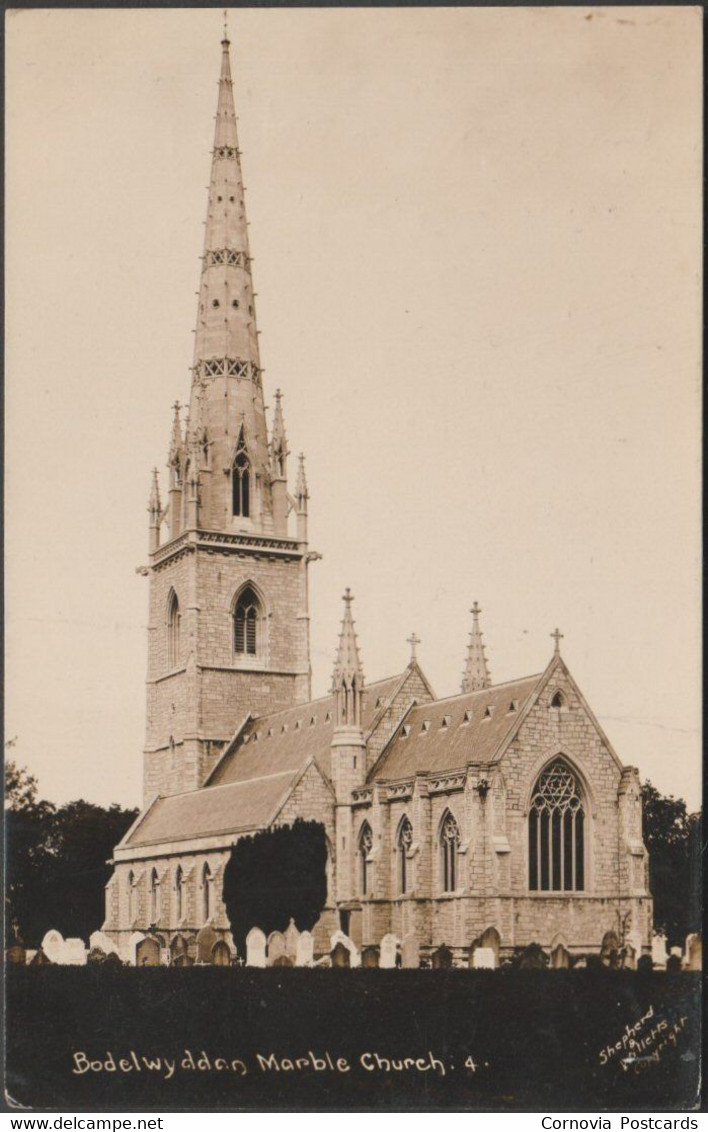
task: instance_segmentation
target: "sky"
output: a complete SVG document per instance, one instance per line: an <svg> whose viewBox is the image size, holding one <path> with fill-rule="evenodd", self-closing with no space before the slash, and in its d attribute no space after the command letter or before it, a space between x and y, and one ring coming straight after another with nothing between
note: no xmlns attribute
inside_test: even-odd
<svg viewBox="0 0 708 1132"><path fill-rule="evenodd" d="M458 691L474 601L479 601L492 678L498 682L542 671L552 655L551 630L561 627L563 656L621 759L666 792L700 805L701 13L697 7L231 9L229 26L267 405L280 386L291 450L306 452L310 496L310 544L324 556L311 567L313 695L328 690L345 586L351 586L365 676L370 681L404 670L412 630L420 637L419 659L438 696ZM218 9L50 10L6 12L6 734L12 756L37 776L43 797L136 805L140 802L145 713L147 581L135 572L147 559L149 472L165 465L173 401L187 399L223 24Z"/></svg>

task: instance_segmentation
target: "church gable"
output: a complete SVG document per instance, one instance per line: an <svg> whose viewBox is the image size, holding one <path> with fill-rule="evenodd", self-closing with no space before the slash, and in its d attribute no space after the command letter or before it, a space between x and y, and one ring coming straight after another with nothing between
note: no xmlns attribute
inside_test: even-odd
<svg viewBox="0 0 708 1132"><path fill-rule="evenodd" d="M413 661L387 697L384 690L379 690L374 700L373 707L374 715L367 732L367 773L370 774L376 766L381 755L395 733L404 716L414 702L419 704L428 703L435 700L435 696L426 678L417 663ZM373 698L371 688L369 694L369 709Z"/></svg>

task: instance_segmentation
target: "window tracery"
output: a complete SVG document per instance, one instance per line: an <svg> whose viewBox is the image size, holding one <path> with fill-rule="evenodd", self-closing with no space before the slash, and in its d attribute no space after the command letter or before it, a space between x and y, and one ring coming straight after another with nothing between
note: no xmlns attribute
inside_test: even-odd
<svg viewBox="0 0 708 1132"><path fill-rule="evenodd" d="M259 627L261 620L261 606L258 598L251 587L247 586L240 595L234 611L234 651L240 655L256 656L259 652Z"/></svg>
<svg viewBox="0 0 708 1132"><path fill-rule="evenodd" d="M458 853L460 841L460 833L458 824L453 815L448 810L442 823L440 834L441 864L442 887L444 892L452 892L456 890L458 877Z"/></svg>
<svg viewBox="0 0 708 1132"><path fill-rule="evenodd" d="M565 762L558 760L541 773L534 789L529 816L529 886L532 891L583 891L585 884L585 847L584 842L585 814L581 791L575 776Z"/></svg>

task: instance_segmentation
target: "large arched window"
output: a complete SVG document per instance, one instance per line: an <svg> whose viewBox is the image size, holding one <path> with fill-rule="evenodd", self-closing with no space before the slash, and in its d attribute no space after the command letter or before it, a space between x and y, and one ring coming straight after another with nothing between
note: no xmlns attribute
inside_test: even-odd
<svg viewBox="0 0 708 1132"><path fill-rule="evenodd" d="M180 639L180 615L179 602L176 593L172 590L168 599L167 614L167 660L168 668L175 668L179 663Z"/></svg>
<svg viewBox="0 0 708 1132"><path fill-rule="evenodd" d="M407 856L412 844L413 836L412 826L408 818L404 817L400 824L397 839L397 860L398 890L400 894L408 893L410 880L409 871L409 864Z"/></svg>
<svg viewBox="0 0 708 1132"><path fill-rule="evenodd" d="M157 923L160 915L160 888L158 875L156 869L153 868L150 877L150 899L149 903L150 907L150 924Z"/></svg>
<svg viewBox="0 0 708 1132"><path fill-rule="evenodd" d="M362 826L359 836L358 843L359 871L359 884L361 895L365 896L369 894L371 886L371 862L369 858L373 847L373 836L371 828L367 821Z"/></svg>
<svg viewBox="0 0 708 1132"><path fill-rule="evenodd" d="M259 637L259 632L261 620L261 606L260 601L251 587L247 586L239 596L234 611L234 650L236 654L256 656L261 651Z"/></svg>
<svg viewBox="0 0 708 1132"><path fill-rule="evenodd" d="M574 774L563 760L557 760L542 772L534 788L529 816L529 886L532 891L582 891L585 886L585 855L584 838L585 816L581 790Z"/></svg>
<svg viewBox="0 0 708 1132"><path fill-rule="evenodd" d="M440 836L441 871L442 887L444 892L452 892L456 890L458 877L458 852L460 841L460 834L458 825L452 814L448 810L441 825Z"/></svg>
<svg viewBox="0 0 708 1132"><path fill-rule="evenodd" d="M232 470L232 510L234 516L249 517L250 513L250 462L245 442L244 434L242 429L240 435Z"/></svg>
<svg viewBox="0 0 708 1132"><path fill-rule="evenodd" d="M182 919L186 911L185 904L185 880L182 866L178 865L175 876L176 910L176 917L178 924Z"/></svg>
<svg viewBox="0 0 708 1132"><path fill-rule="evenodd" d="M202 918L205 923L208 922L212 915L212 894L213 878L209 864L206 861L202 870Z"/></svg>

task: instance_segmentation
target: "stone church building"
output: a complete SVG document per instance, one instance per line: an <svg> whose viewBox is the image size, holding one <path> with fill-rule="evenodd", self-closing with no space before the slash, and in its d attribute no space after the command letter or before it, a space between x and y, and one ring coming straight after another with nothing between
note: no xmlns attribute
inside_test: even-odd
<svg viewBox="0 0 708 1132"><path fill-rule="evenodd" d="M199 295L191 396L185 420L174 406L165 499L155 470L149 502L149 614L144 809L115 850L103 928L124 950L135 932L157 931L166 947L179 935L190 950L204 925L232 945L221 896L224 866L238 837L302 817L323 823L328 843L328 899L314 932L316 954L329 951L331 933L341 928L357 945L377 944L386 933L416 938L422 957L444 943L460 958L485 933L503 957L535 941L547 950L561 942L571 954L598 953L608 931L646 951L652 930L637 770L622 765L561 657L559 632L545 671L496 686L490 680L475 603L461 693L437 700L417 660L415 635L407 667L387 679L365 684L347 590L330 695L311 699L308 571L317 554L308 549L308 489L302 455L293 476L280 391L276 392L272 428L266 425L249 243L228 45L224 39Z"/></svg>

